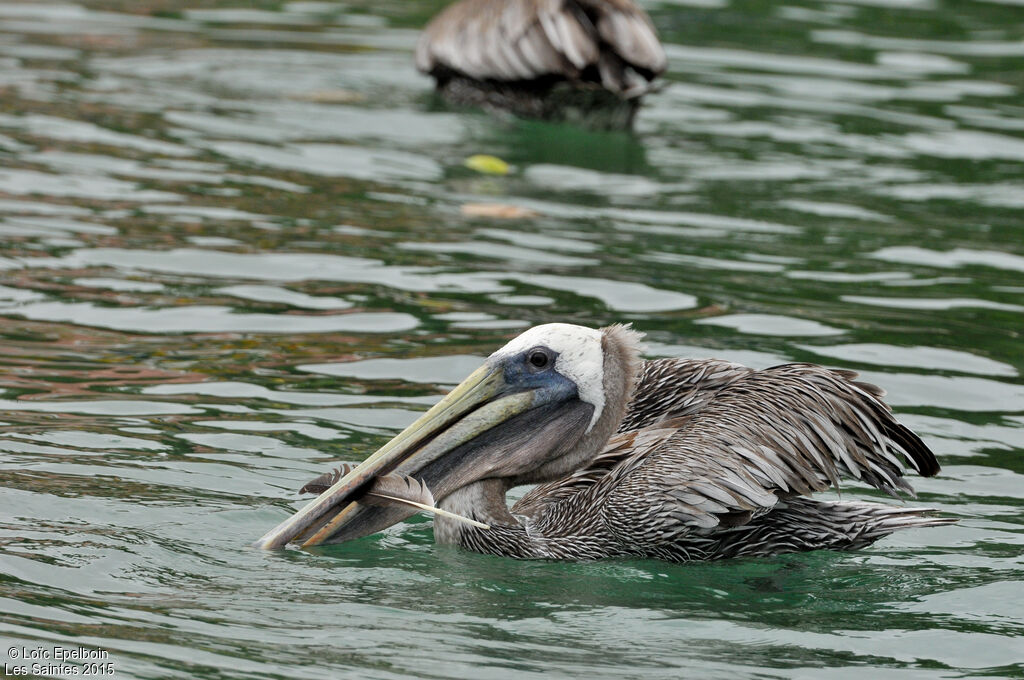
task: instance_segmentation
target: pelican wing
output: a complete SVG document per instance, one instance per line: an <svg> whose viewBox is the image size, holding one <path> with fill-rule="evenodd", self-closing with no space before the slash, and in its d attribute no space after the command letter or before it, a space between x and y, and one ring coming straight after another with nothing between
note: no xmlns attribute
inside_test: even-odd
<svg viewBox="0 0 1024 680"><path fill-rule="evenodd" d="M907 464L926 477L939 471L935 457L918 436L896 421L881 399L881 389L854 380L857 374L806 364L789 364L758 371L750 370L718 388L689 413L656 426L620 433L608 445L629 450L629 455L600 479L606 523L635 543L668 541L688 531L741 524L773 508L780 497L809 494L838 484L841 476L856 478L896 496L901 491L914 493L902 475Z"/></svg>
<svg viewBox="0 0 1024 680"><path fill-rule="evenodd" d="M653 426L663 421L697 413L713 399L718 392L727 386L752 374L754 370L743 365L716 359L699 360L679 359L658 359L644 362L637 379L632 398L618 431L621 433Z"/></svg>
<svg viewBox="0 0 1024 680"><path fill-rule="evenodd" d="M627 459L644 457L677 431L687 417L697 413L724 387L752 373L753 369L738 364L715 359L701 360L660 359L644 361L637 378L632 400L618 430L620 436L613 437L603 451L585 467L575 471L565 478L534 487L515 504L513 510L516 514L533 515L551 503L568 498L598 482ZM621 436L632 432L635 436Z"/></svg>
<svg viewBox="0 0 1024 680"><path fill-rule="evenodd" d="M463 0L448 7L425 28L416 50L416 66L424 74L448 70L479 80L516 81L556 76L574 79L590 67L599 67L605 86L615 90L625 89L620 70L607 66L610 55L633 67L649 79L665 69L665 56L648 16L631 2L624 0L598 3L568 0ZM609 81L613 74L620 82Z"/></svg>
<svg viewBox="0 0 1024 680"><path fill-rule="evenodd" d="M580 0L580 4L587 8L587 14L596 17L594 21L602 41L611 46L612 51L625 62L650 79L664 71L667 66L667 58L649 16L631 0Z"/></svg>
<svg viewBox="0 0 1024 680"><path fill-rule="evenodd" d="M429 74L439 67L447 68L475 79L509 81L534 79L546 75L574 76L597 58L597 36L594 27L583 17L584 21L560 0L464 0L448 7L426 27L417 47L416 62L418 69Z"/></svg>

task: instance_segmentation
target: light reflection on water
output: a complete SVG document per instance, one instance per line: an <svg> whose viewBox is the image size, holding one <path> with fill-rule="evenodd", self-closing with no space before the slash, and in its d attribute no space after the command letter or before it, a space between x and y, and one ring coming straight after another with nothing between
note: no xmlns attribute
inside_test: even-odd
<svg viewBox="0 0 1024 680"><path fill-rule="evenodd" d="M676 678L685 670L703 677L901 677L1024 676L1024 617L1017 605L1022 555L1024 412L1021 342L1024 189L1020 13L1013 4L883 0L779 6L720 0L648 3L672 59L671 83L641 111L636 135L603 133L440 110L410 63L417 28L444 3L291 2L269 9L109 2L0 4L0 638L3 647L80 643L110 650L123 677L513 677ZM859 370L937 450L945 473L916 483L922 502L962 519L959 525L898 535L863 553L687 565L651 562L519 563L433 546L429 521L419 518L351 545L265 556L247 545L301 503L296 489L338 460L359 460L416 416L517 329L544 321L631 322L648 333L649 356L722 357L757 367L810 360ZM513 165L507 176L480 176L462 165L477 152L497 155Z"/></svg>

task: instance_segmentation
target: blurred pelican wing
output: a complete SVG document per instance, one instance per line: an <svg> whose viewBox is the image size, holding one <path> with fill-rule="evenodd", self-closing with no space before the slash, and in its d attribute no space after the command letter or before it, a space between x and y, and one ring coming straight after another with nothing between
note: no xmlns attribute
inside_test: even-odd
<svg viewBox="0 0 1024 680"><path fill-rule="evenodd" d="M604 86L620 92L627 82L621 78L621 64L616 69L607 65L611 62L622 61L650 79L665 69L665 56L649 18L642 10L626 0L580 1L568 0L464 0L448 7L427 26L417 46L416 61L418 69L427 74L446 69L477 80L520 81L555 76L574 79L590 67L599 68Z"/></svg>
<svg viewBox="0 0 1024 680"><path fill-rule="evenodd" d="M605 0L601 2L583 2L584 5L592 5L599 14L596 24L601 39L613 47L615 53L624 61L650 79L664 71L667 66L666 55L648 15L629 0Z"/></svg>

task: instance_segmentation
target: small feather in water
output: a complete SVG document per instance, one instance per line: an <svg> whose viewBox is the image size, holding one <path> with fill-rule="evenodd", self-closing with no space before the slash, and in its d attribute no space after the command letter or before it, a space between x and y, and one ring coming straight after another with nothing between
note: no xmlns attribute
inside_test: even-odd
<svg viewBox="0 0 1024 680"><path fill-rule="evenodd" d="M416 508L423 511L457 520L482 529L490 529L488 525L436 507L432 493L423 481L403 475L391 474L377 478L373 486L363 501L372 504L388 505L396 503Z"/></svg>
<svg viewBox="0 0 1024 680"><path fill-rule="evenodd" d="M488 525L436 507L432 493L424 482L404 475L391 474L378 477L368 493L361 501L369 505L386 506L396 504L405 505L440 516L448 517L484 529L490 529ZM353 469L356 465L349 463L342 463L339 467L316 478L302 487L299 493L309 493L322 494Z"/></svg>

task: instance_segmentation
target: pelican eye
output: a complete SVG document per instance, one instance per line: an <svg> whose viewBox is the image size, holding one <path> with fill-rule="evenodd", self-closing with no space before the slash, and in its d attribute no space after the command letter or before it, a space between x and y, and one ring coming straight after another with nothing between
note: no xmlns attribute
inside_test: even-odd
<svg viewBox="0 0 1024 680"><path fill-rule="evenodd" d="M529 353L528 358L529 364L535 369L541 370L546 368L550 365L551 361L550 355L542 350L536 349Z"/></svg>

